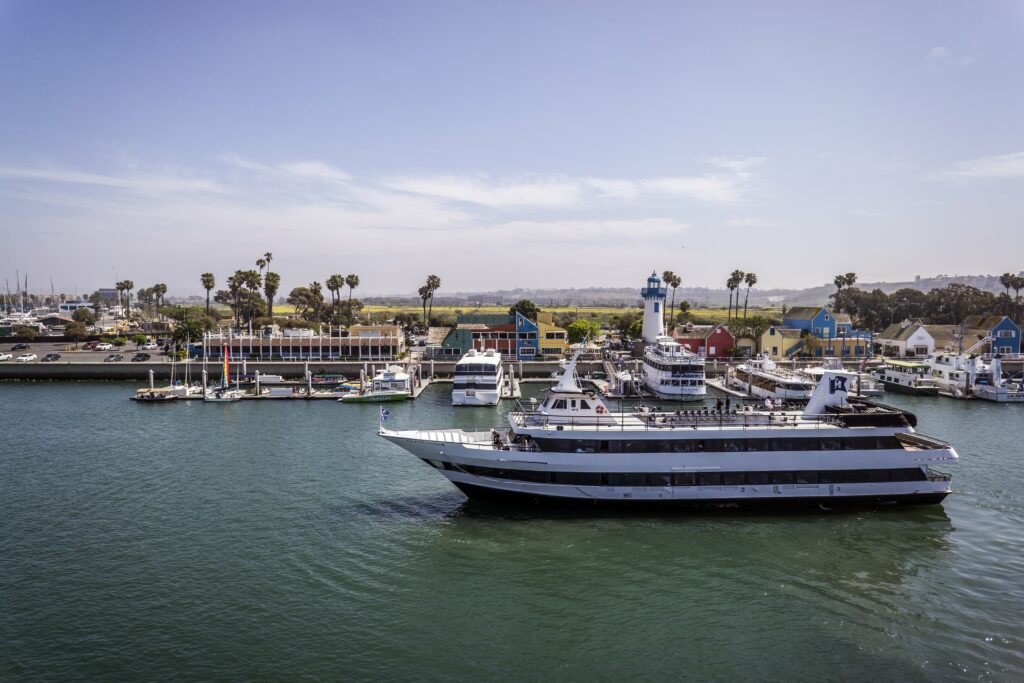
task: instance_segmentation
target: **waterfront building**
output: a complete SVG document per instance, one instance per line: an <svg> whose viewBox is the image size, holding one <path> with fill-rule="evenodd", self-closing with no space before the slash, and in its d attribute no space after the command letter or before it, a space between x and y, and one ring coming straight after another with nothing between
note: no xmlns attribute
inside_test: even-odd
<svg viewBox="0 0 1024 683"><path fill-rule="evenodd" d="M905 320L891 325L874 337L874 349L882 355L903 357L928 356L936 350L936 340L920 320Z"/></svg>
<svg viewBox="0 0 1024 683"><path fill-rule="evenodd" d="M691 323L674 328L672 335L675 341L691 352L712 359L722 359L730 357L729 351L737 348L737 339L725 325L695 325Z"/></svg>
<svg viewBox="0 0 1024 683"><path fill-rule="evenodd" d="M82 308L91 309L92 305L87 301L76 300L78 301L67 301L59 303L58 308L58 313L69 315L73 315L73 313Z"/></svg>
<svg viewBox="0 0 1024 683"><path fill-rule="evenodd" d="M777 326L771 326L761 335L760 346L761 351L773 360L782 360L790 358L799 353L803 346L801 330Z"/></svg>
<svg viewBox="0 0 1024 683"><path fill-rule="evenodd" d="M543 357L563 357L567 347L567 335L565 330L552 324L551 313L541 312L538 316L539 322L534 322L517 312L513 315L505 314L465 314L458 316L455 327L451 328L440 343L428 345L427 358L458 360L471 349L482 350L492 349L505 360L533 360Z"/></svg>
<svg viewBox="0 0 1024 683"><path fill-rule="evenodd" d="M281 334L266 334L261 330L255 334L234 335L230 330L206 334L202 342L191 346L194 356L222 359L224 347L228 346L232 358L244 358L252 360L272 360L293 361L316 360L363 360L370 361L398 359L406 350L405 335L399 325L354 325L347 329L347 335L341 335L342 330L327 328L318 333L312 330L282 330Z"/></svg>
<svg viewBox="0 0 1024 683"><path fill-rule="evenodd" d="M963 322L964 331L963 340L963 348L967 349L978 340L990 335L993 339L989 346L989 351L993 353L999 353L1005 356L1009 354L1019 354L1021 350L1021 328L1013 320L1006 316L994 315L987 316L981 315L972 315L966 317Z"/></svg>
<svg viewBox="0 0 1024 683"><path fill-rule="evenodd" d="M873 332L854 329L849 315L841 313L837 314L824 307L795 307L784 313L782 327L795 329L812 334L822 342L813 355L817 356L850 357L862 357L871 355Z"/></svg>

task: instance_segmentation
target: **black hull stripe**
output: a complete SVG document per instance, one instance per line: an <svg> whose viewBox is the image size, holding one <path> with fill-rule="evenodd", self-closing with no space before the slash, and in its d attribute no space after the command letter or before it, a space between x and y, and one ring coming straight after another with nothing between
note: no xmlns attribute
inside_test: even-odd
<svg viewBox="0 0 1024 683"><path fill-rule="evenodd" d="M942 503L948 492L854 496L820 496L789 498L735 498L688 500L672 499L594 499L572 498L527 492L514 491L458 482L451 482L470 498L529 504L567 506L649 507L668 508L713 509L757 508L768 509L804 508L873 507L899 505L926 505Z"/></svg>

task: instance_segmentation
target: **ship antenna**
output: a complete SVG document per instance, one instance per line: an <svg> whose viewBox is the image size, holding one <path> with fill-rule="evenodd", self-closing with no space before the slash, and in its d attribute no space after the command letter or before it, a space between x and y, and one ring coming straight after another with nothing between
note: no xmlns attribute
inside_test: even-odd
<svg viewBox="0 0 1024 683"><path fill-rule="evenodd" d="M578 359L589 337L584 337L569 363L566 367L558 383L555 386L553 390L574 393L583 393L576 379L576 368Z"/></svg>

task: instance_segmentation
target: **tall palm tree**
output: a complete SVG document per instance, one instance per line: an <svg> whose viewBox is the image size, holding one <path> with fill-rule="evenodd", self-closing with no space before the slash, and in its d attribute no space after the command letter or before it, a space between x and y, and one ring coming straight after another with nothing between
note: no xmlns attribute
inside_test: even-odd
<svg viewBox="0 0 1024 683"><path fill-rule="evenodd" d="M253 270L249 270L244 272L244 285L248 292L246 299L248 312L247 316L250 322L256 317L256 303L259 298L259 292L262 282L262 275L258 272Z"/></svg>
<svg viewBox="0 0 1024 683"><path fill-rule="evenodd" d="M423 285L418 290L418 294L422 301L423 315L423 323L426 328L428 326L427 317L427 302L431 295L430 289L427 285Z"/></svg>
<svg viewBox="0 0 1024 683"><path fill-rule="evenodd" d="M280 276L276 273L272 272L268 270L264 276L263 291L267 299L268 311L268 315L273 321L273 300L280 286Z"/></svg>
<svg viewBox="0 0 1024 683"><path fill-rule="evenodd" d="M271 252L267 252L263 255L263 259L266 263L266 267L269 269L270 265L273 258L273 254Z"/></svg>
<svg viewBox="0 0 1024 683"><path fill-rule="evenodd" d="M134 282L130 280L125 280L123 283L126 294L126 319L130 324L131 320L131 313L130 309L131 303L131 293L134 288Z"/></svg>
<svg viewBox="0 0 1024 683"><path fill-rule="evenodd" d="M730 290L730 304L732 300L732 291L736 292L736 303L735 307L738 314L738 289L746 274L742 271L737 269L733 271L727 283L727 285Z"/></svg>
<svg viewBox="0 0 1024 683"><path fill-rule="evenodd" d="M322 293L323 287L321 283L317 281L310 282L309 289L313 295L314 303L314 311L315 319L318 323L321 319L321 313L323 298Z"/></svg>
<svg viewBox="0 0 1024 683"><path fill-rule="evenodd" d="M744 304L744 322L747 318L747 306L750 288L757 283L758 279L757 274L749 272L744 275L744 281L747 287Z"/></svg>
<svg viewBox="0 0 1024 683"><path fill-rule="evenodd" d="M681 284L681 278L669 270L663 271L663 280L666 285L672 288L673 291L672 302L670 309L673 313L669 317L669 321L674 323L675 296L677 287ZM668 333L668 323L666 323L666 332Z"/></svg>
<svg viewBox="0 0 1024 683"><path fill-rule="evenodd" d="M1007 300L1007 304L1004 307L1004 315L1009 314L1009 291L1013 286L1014 276L1012 273L1006 272L999 277L999 281L1002 286L1004 286Z"/></svg>
<svg viewBox="0 0 1024 683"><path fill-rule="evenodd" d="M354 289L360 285L360 279L358 275L354 274L348 274L344 279L345 284L349 287L350 291L348 300L349 302L350 310L351 312L351 302Z"/></svg>
<svg viewBox="0 0 1024 683"><path fill-rule="evenodd" d="M432 308L434 293L441 287L441 279L437 276L432 274L427 277L426 286L429 293L429 303L428 320L432 315Z"/></svg>
<svg viewBox="0 0 1024 683"><path fill-rule="evenodd" d="M1020 312L1020 291L1024 286L1024 277L1020 276L1012 276L1012 287L1015 292L1014 302L1017 310L1016 317L1019 319L1021 315Z"/></svg>
<svg viewBox="0 0 1024 683"><path fill-rule="evenodd" d="M256 260L256 264L259 270L259 273L262 279L263 269L267 267L269 262L264 258L259 258Z"/></svg>
<svg viewBox="0 0 1024 683"><path fill-rule="evenodd" d="M214 275L208 272L201 275L201 283L206 292L206 315L209 316L210 312L210 292L216 285Z"/></svg>
<svg viewBox="0 0 1024 683"><path fill-rule="evenodd" d="M339 274L333 274L325 281L325 285L331 294L332 300L332 311L335 307L336 300L340 300L340 289L344 287L345 277Z"/></svg>

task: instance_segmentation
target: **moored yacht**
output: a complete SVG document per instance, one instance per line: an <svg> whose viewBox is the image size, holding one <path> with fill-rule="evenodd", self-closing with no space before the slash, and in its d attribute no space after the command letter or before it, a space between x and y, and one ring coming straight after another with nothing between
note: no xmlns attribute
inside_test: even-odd
<svg viewBox="0 0 1024 683"><path fill-rule="evenodd" d="M988 373L989 367L978 358L964 354L954 354L946 352L934 352L928 359L929 372L940 394L958 398L967 398L971 394L976 380L980 374Z"/></svg>
<svg viewBox="0 0 1024 683"><path fill-rule="evenodd" d="M1018 403L1024 403L1024 382L1020 378L1014 379L1008 378L1002 370L1002 360L1000 355L996 354L992 359L987 374L978 377L971 392L976 398L995 402Z"/></svg>
<svg viewBox="0 0 1024 683"><path fill-rule="evenodd" d="M644 386L660 398L680 400L701 400L706 396L705 373L705 359L685 347L669 337L658 337L653 344L647 346L644 353L641 372Z"/></svg>
<svg viewBox="0 0 1024 683"><path fill-rule="evenodd" d="M456 364L454 370L454 381L452 393L452 404L458 406L473 406L498 405L504 376L500 355L493 349L481 351L471 349Z"/></svg>
<svg viewBox="0 0 1024 683"><path fill-rule="evenodd" d="M369 383L364 382L360 384L360 389L344 395L338 400L344 402L382 402L403 401L411 397L412 391L411 376L401 366L393 365L376 374Z"/></svg>
<svg viewBox="0 0 1024 683"><path fill-rule="evenodd" d="M854 377L851 393L858 396L878 396L884 394L884 385L869 373L859 371L853 371ZM808 376L815 385L819 382L824 373L829 370L844 370L840 359L833 357L824 358L821 365L806 367L799 371L803 374Z"/></svg>
<svg viewBox="0 0 1024 683"><path fill-rule="evenodd" d="M852 375L834 369L825 373L803 411L760 411L752 408L725 412L706 409L668 412L612 412L596 394L582 390L575 375L577 354L539 405L528 409L520 405L508 415L509 430L470 431L449 428L396 431L379 427L379 435L405 449L434 468L469 496L514 498L519 500L674 504L719 507L762 505L812 504L829 507L841 504L938 503L950 492L950 476L935 470L935 466L956 464L958 456L950 444L915 433L915 416L888 407L846 401Z"/></svg>
<svg viewBox="0 0 1024 683"><path fill-rule="evenodd" d="M811 397L815 385L809 377L793 371L781 368L765 353L762 357L752 358L736 366L727 376L727 382L731 386L758 398L790 400L795 399L807 399Z"/></svg>
<svg viewBox="0 0 1024 683"><path fill-rule="evenodd" d="M901 393L921 395L938 395L938 386L930 374L930 366L923 362L886 359L881 369L878 370L878 379L885 386L886 390Z"/></svg>
<svg viewBox="0 0 1024 683"><path fill-rule="evenodd" d="M644 343L641 376L642 385L660 398L687 401L703 399L706 394L704 357L694 353L664 333L664 307L667 291L656 273L652 273L641 293L644 304L644 314L642 326L642 336Z"/></svg>

